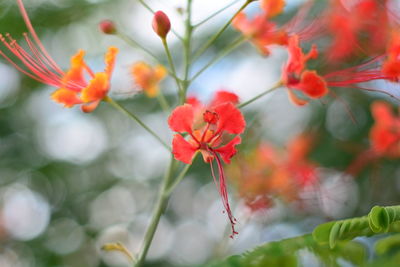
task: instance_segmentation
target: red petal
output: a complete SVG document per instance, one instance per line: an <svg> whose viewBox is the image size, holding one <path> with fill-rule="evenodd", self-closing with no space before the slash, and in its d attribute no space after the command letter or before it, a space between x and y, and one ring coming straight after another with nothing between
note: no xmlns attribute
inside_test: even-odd
<svg viewBox="0 0 400 267"><path fill-rule="evenodd" d="M301 48L299 44L299 37L296 35L292 35L288 42L288 59L287 63L285 67L285 72L289 74L293 73L297 75L298 75L304 70L305 66L304 55Z"/></svg>
<svg viewBox="0 0 400 267"><path fill-rule="evenodd" d="M77 92L67 89L63 88L59 88L51 94L51 98L56 102L64 104L65 107L71 107L77 104L81 104L82 103L81 99L78 98Z"/></svg>
<svg viewBox="0 0 400 267"><path fill-rule="evenodd" d="M176 159L183 162L187 164L191 164L194 155L197 150L197 147L195 147L187 141L180 135L179 134L175 134L172 143L172 147L173 151L172 152L174 155L175 159Z"/></svg>
<svg viewBox="0 0 400 267"><path fill-rule="evenodd" d="M233 104L229 102L217 106L214 111L219 115L219 120L217 126L217 132L225 131L232 134L240 134L244 131L246 124L246 123L242 114L240 110L233 105Z"/></svg>
<svg viewBox="0 0 400 267"><path fill-rule="evenodd" d="M397 136L385 127L374 126L371 130L370 134L370 138L372 145L373 149L377 152L381 154L383 154L389 150L392 147L399 141L399 137Z"/></svg>
<svg viewBox="0 0 400 267"><path fill-rule="evenodd" d="M308 96L312 98L320 98L327 94L328 92L327 84L326 84L325 80L314 71L310 71L306 70L302 74L300 82L298 86L296 86Z"/></svg>
<svg viewBox="0 0 400 267"><path fill-rule="evenodd" d="M233 139L227 144L215 150L221 157L225 163L229 164L231 159L237 152L235 146L241 143L241 138L238 136L237 136Z"/></svg>
<svg viewBox="0 0 400 267"><path fill-rule="evenodd" d="M393 122L395 119L391 109L390 105L385 102L379 101L377 101L372 104L371 110L372 108L372 114L376 122L376 123L389 126L393 124Z"/></svg>
<svg viewBox="0 0 400 267"><path fill-rule="evenodd" d="M230 102L234 104L235 106L239 101L239 97L234 93L222 90L217 92L216 92L215 96L211 102L209 106L210 107L214 107L220 104L227 103L225 102Z"/></svg>
<svg viewBox="0 0 400 267"><path fill-rule="evenodd" d="M192 127L194 120L194 111L193 106L188 104L184 104L184 105L176 107L172 112L168 120L169 127L174 131L177 132L186 132L191 133L192 131Z"/></svg>
<svg viewBox="0 0 400 267"><path fill-rule="evenodd" d="M201 106L201 102L194 96L191 96L186 98L186 103L192 105L194 107Z"/></svg>

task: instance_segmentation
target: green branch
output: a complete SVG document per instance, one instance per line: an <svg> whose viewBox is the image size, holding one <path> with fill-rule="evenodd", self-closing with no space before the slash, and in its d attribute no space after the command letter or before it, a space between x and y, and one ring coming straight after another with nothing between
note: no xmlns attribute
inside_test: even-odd
<svg viewBox="0 0 400 267"><path fill-rule="evenodd" d="M108 97L105 97L104 101L110 104L115 108L121 112L125 114L136 122L149 133L161 143L167 150L171 151L171 148L152 130L142 121L134 114L133 113L129 111L111 98L107 96Z"/></svg>
<svg viewBox="0 0 400 267"><path fill-rule="evenodd" d="M232 22L236 16L238 14L246 8L251 2L256 1L254 0L246 0L246 1L239 9L220 30L207 41L204 45L200 47L194 55L193 58L193 60L195 60L201 56L212 44L216 41L229 26Z"/></svg>
<svg viewBox="0 0 400 267"><path fill-rule="evenodd" d="M134 266L136 267L140 267L144 264L146 257L154 236L160 220L162 215L166 209L170 194L167 193L167 189L171 182L173 175L175 165L176 161L174 159L172 154L171 156L171 160L167 171L164 177L162 186L158 195L158 200L153 212L153 215L150 223L146 231L142 247L139 254L138 259Z"/></svg>
<svg viewBox="0 0 400 267"><path fill-rule="evenodd" d="M276 89L280 88L282 86L282 82L280 81L278 82L268 89L267 90L244 102L239 105L238 104L238 108L242 108L253 102L262 97L268 94Z"/></svg>
<svg viewBox="0 0 400 267"><path fill-rule="evenodd" d="M173 61L172 55L171 55L170 51L166 38L162 38L162 43L166 53L169 65L171 69L171 75L174 79L176 83L178 90L179 95L181 96L183 93L183 89L181 86L181 82L179 78L177 77L175 65Z"/></svg>
<svg viewBox="0 0 400 267"><path fill-rule="evenodd" d="M232 6L241 0L236 0L232 2L226 6L218 10L201 21L193 26L195 28L196 28L200 26L210 20L216 16L221 13L228 8Z"/></svg>
<svg viewBox="0 0 400 267"><path fill-rule="evenodd" d="M191 82L192 82L201 75L204 71L224 57L233 51L243 43L246 39L243 37L239 37L239 38L222 50L216 57L211 60L201 69L191 78Z"/></svg>

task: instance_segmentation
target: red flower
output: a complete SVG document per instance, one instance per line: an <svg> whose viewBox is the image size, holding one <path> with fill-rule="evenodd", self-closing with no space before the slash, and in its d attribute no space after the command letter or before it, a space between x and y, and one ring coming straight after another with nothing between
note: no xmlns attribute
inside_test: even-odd
<svg viewBox="0 0 400 267"><path fill-rule="evenodd" d="M255 211L268 208L272 206L274 197L289 202L301 200L301 193L304 188L315 189L318 184L319 180L316 164L307 159L308 155L311 151L313 138L309 135L300 135L291 141L288 145L286 150L279 149L267 143L263 143L254 150L240 158L235 160L233 164L229 166L228 172L232 178L240 196L251 210Z"/></svg>
<svg viewBox="0 0 400 267"><path fill-rule="evenodd" d="M395 82L399 82L400 80L400 34L399 32L395 32L392 36L392 38L387 49L387 58L383 64L382 69L382 73L387 76L388 79Z"/></svg>
<svg viewBox="0 0 400 267"><path fill-rule="evenodd" d="M400 73L398 55L400 55L400 38L394 38L386 54L373 58L366 62L356 66L337 71L334 71L320 76L316 71L307 69L306 64L308 60L317 58L318 54L317 48L314 45L307 54L304 54L299 44L299 40L297 36L292 36L289 40L288 49L289 57L287 62L283 69L282 78L282 83L287 86L290 100L297 105L304 105L308 103L308 100L298 97L294 91L300 92L309 98L316 99L323 97L329 92L328 87L352 87L363 90L370 91L374 91L387 94L395 98L396 96L382 89L376 88L364 88L358 84L381 79L396 81L397 77Z"/></svg>
<svg viewBox="0 0 400 267"><path fill-rule="evenodd" d="M400 158L400 115L396 116L393 112L391 107L388 103L381 101L376 101L371 106L373 118L376 120L370 131L369 136L370 142L371 144L369 148L359 154L347 168L347 172L353 175L356 175L372 162L374 162L384 157L389 158Z"/></svg>
<svg viewBox="0 0 400 267"><path fill-rule="evenodd" d="M204 108L197 99L193 98L189 99L191 104L185 104L174 109L168 120L169 126L173 131L180 133L174 135L172 145L175 158L187 164L191 164L195 153L199 151L202 155L205 162L210 163L212 175L216 184L219 182L219 192L232 227L232 236L238 233L234 230L235 219L232 214L228 200L228 195L226 185L226 180L221 160L228 164L232 157L237 153L235 146L241 143L241 139L238 135L244 131L245 127L245 120L240 110L234 106L234 102L237 102L237 96L228 92L218 92L216 98L212 101L210 105ZM214 159L218 167L219 178L217 181L213 166ZM230 135L237 135L227 143L224 139ZM189 137L188 141L184 137L185 132ZM197 116L202 113L202 117Z"/></svg>
<svg viewBox="0 0 400 267"><path fill-rule="evenodd" d="M385 44L389 36L390 23L388 16L389 12L383 1L377 0L359 0L355 1L347 0L332 0L329 7L329 11L325 16L328 29L332 35L333 40L329 50L328 57L331 61L338 62L352 56L357 52L367 53L369 55L379 53L385 48ZM365 48L362 45L363 42L369 44Z"/></svg>
<svg viewBox="0 0 400 267"><path fill-rule="evenodd" d="M233 21L233 27L235 28L252 41L261 54L266 56L270 54L268 47L271 45L287 45L287 41L288 37L286 32L282 29L278 29L275 24L271 22L266 18L266 14L261 14L256 16L250 20L247 17L245 13L242 12L237 15Z"/></svg>
<svg viewBox="0 0 400 267"><path fill-rule="evenodd" d="M288 45L288 38L293 35L298 35L301 41L313 39L321 33L321 23L319 23L319 18L312 21L307 21L305 18L312 5L311 1L303 6L292 19L285 24L280 26L273 22L269 21L269 19L281 13L286 2L282 0L264 0L260 2L263 12L258 14L251 19L249 19L244 12L238 13L232 23L232 26L239 31L254 44L261 54L265 55L269 55L269 45L279 45L284 46Z"/></svg>
<svg viewBox="0 0 400 267"><path fill-rule="evenodd" d="M377 101L373 103L372 108L372 113L375 120L375 123L371 129L370 134L370 139L372 148L377 154L381 156L394 157L400 157L400 117L393 114L392 110L390 105L384 102Z"/></svg>
<svg viewBox="0 0 400 267"><path fill-rule="evenodd" d="M110 84L109 84L112 72L114 67L116 54L118 53L118 49L111 46L105 56L105 61L106 65L103 72L95 73L88 67L84 60L84 51L81 50L71 58L71 68L65 73L50 56L42 44L31 24L31 23L21 0L17 0L23 18L33 40L31 40L28 34L24 34L25 39L29 48L29 51L24 50L11 36L7 34L5 39L0 33L0 40L5 46L22 63L23 67L19 65L4 53L0 50L0 55L2 56L21 72L38 81L58 88L51 96L54 101L64 104L65 107L71 107L81 103L81 109L85 112L91 112L97 107L101 100L105 98L109 90ZM85 79L86 74L91 77L89 81Z"/></svg>
<svg viewBox="0 0 400 267"><path fill-rule="evenodd" d="M296 90L300 91L307 96L314 99L320 98L324 96L328 93L327 85L323 77L317 74L316 71L311 71L305 68L308 60L317 58L318 54L316 46L312 47L308 54L304 54L299 44L299 37L295 35L289 39L288 49L289 57L287 62L283 69L282 78L282 82L287 86L290 98L296 105L303 105L309 102L308 101L297 97L295 93L291 90Z"/></svg>

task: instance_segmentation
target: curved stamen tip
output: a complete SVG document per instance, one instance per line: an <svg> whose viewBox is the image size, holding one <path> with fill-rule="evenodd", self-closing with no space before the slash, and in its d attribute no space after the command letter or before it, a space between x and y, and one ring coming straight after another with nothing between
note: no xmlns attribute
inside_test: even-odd
<svg viewBox="0 0 400 267"><path fill-rule="evenodd" d="M230 236L231 239L234 239L234 236L239 234L237 231L233 230L232 229L232 234Z"/></svg>

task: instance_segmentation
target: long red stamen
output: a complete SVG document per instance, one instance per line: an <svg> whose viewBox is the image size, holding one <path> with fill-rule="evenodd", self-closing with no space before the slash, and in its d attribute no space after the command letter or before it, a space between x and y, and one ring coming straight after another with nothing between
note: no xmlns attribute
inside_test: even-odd
<svg viewBox="0 0 400 267"><path fill-rule="evenodd" d="M381 63L384 58L384 54L383 56L379 56L372 59L360 65L354 66L343 70L337 71L324 75L323 77L327 83L328 86L335 87L345 87L349 85L354 86L354 84L372 81L372 80L385 79L391 78L383 74L381 70Z"/></svg>
<svg viewBox="0 0 400 267"><path fill-rule="evenodd" d="M0 33L0 40L6 47L8 49L29 69L29 72L24 70L15 63L0 50L0 55L4 57L8 61L20 71L25 74L32 78L44 83L49 83L47 84L55 85L55 84L59 85L59 80L54 82L53 77L49 77L49 75L42 73L46 66L44 65L39 67L39 65L32 60L31 56L30 56L18 45L17 45L15 40L8 35L6 36L10 39L10 43L6 41L6 39Z"/></svg>
<svg viewBox="0 0 400 267"><path fill-rule="evenodd" d="M59 73L62 74L63 72L58 66L55 61L51 58L49 54L41 42L36 33L32 25L28 15L25 8L22 0L17 0L18 5L22 16L28 29L37 45L44 56L48 61L53 68Z"/></svg>
<svg viewBox="0 0 400 267"><path fill-rule="evenodd" d="M306 20L307 15L312 7L313 3L312 1L308 1L297 13L294 17L283 26L283 30L284 29L291 35L295 34L299 36L299 39L303 41L307 40L311 40L316 38L324 32L323 23L321 24L322 16L315 18L310 22Z"/></svg>
<svg viewBox="0 0 400 267"><path fill-rule="evenodd" d="M208 151L210 151L213 155L217 162L218 169L219 175L219 179L217 180L213 167L213 162L210 162L211 172L215 183L217 187L223 203L224 207L229 219L230 223L231 223L232 233L229 238L233 238L238 232L236 232L234 225L236 224L236 220L233 215L230 206L229 202L227 189L226 184L226 180L224 172L221 161L219 158L218 154L213 150L209 148L208 147Z"/></svg>
<svg viewBox="0 0 400 267"><path fill-rule="evenodd" d="M36 60L28 53L14 40L10 38L10 44L9 48L12 53L21 60L22 63L34 74L42 79L47 83L55 86L60 85L61 79L60 77L56 75L48 69L46 65L41 62Z"/></svg>

